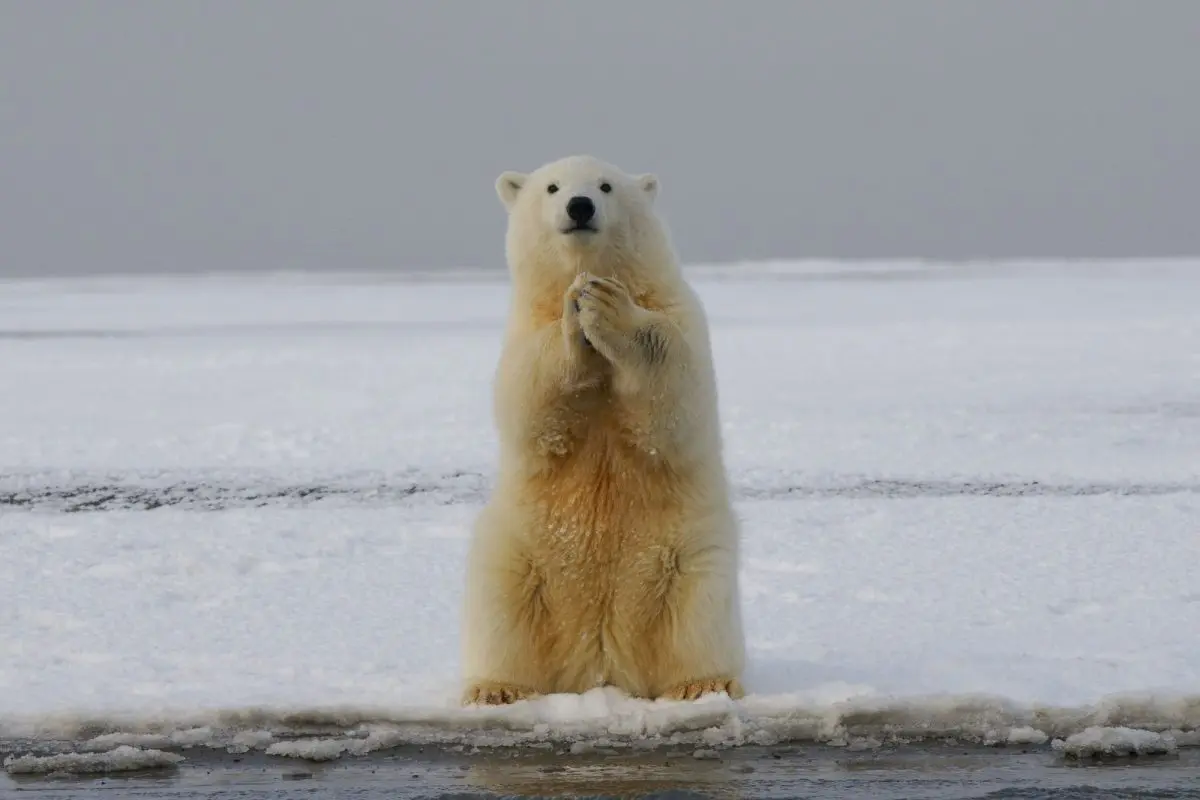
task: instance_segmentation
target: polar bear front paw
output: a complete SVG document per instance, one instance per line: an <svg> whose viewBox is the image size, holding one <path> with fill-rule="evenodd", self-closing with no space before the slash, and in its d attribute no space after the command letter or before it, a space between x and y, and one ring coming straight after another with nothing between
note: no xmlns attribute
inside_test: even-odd
<svg viewBox="0 0 1200 800"><path fill-rule="evenodd" d="M462 697L462 705L504 705L514 703L521 700L536 697L540 693L525 687L499 682L484 681L473 684L467 688Z"/></svg>
<svg viewBox="0 0 1200 800"><path fill-rule="evenodd" d="M736 700L744 697L744 690L737 678L711 678L686 681L676 685L660 695L660 699L673 700L695 700L707 694L724 692L732 699Z"/></svg>
<svg viewBox="0 0 1200 800"><path fill-rule="evenodd" d="M586 272L577 276L564 294L563 301L562 328L565 340L570 348L576 345L581 345L586 349L591 349L591 344L581 328L579 296L588 283L590 277Z"/></svg>
<svg viewBox="0 0 1200 800"><path fill-rule="evenodd" d="M638 318L645 311L636 305L624 285L616 279L581 276L584 284L578 289L575 300L578 310L579 324L584 334L593 344L600 343L612 349L627 338L637 326Z"/></svg>

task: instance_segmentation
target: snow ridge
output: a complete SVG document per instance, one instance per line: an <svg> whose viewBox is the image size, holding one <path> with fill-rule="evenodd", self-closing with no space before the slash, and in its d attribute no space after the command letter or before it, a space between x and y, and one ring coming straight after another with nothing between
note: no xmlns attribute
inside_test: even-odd
<svg viewBox="0 0 1200 800"><path fill-rule="evenodd" d="M168 507L199 511L216 511L235 508L290 507L329 502L344 504L395 505L427 502L443 505L482 503L490 486L490 478L481 471L456 471L445 474L341 476L291 483L274 476L262 476L261 481L210 479L198 474L147 478L134 474L75 476L69 483L51 482L38 475L0 475L0 508L66 512L146 510ZM831 498L996 497L1143 496L1200 494L1200 483L1179 482L1051 481L1032 479L965 479L850 476L803 480L786 473L763 474L757 470L752 474L734 475L735 497L740 500Z"/></svg>

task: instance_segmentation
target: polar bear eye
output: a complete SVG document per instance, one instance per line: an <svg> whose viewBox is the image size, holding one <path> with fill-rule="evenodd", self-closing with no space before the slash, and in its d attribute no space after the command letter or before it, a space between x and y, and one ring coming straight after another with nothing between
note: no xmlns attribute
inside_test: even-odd
<svg viewBox="0 0 1200 800"><path fill-rule="evenodd" d="M605 193L610 193L612 190L612 185L608 182L603 182L599 187L601 191Z"/></svg>
<svg viewBox="0 0 1200 800"><path fill-rule="evenodd" d="M558 184L552 183L547 186L547 191L550 195L556 193L559 189Z"/></svg>

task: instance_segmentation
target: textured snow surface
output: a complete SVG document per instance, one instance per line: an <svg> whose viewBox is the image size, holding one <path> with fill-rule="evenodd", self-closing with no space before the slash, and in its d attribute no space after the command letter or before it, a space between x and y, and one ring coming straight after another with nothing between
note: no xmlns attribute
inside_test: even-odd
<svg viewBox="0 0 1200 800"><path fill-rule="evenodd" d="M1055 749L1060 750L1069 757L1078 759L1100 757L1115 757L1139 755L1153 755L1169 753L1177 749L1176 741L1170 736L1150 731L1123 727L1102 727L1092 726L1065 739L1054 742Z"/></svg>
<svg viewBox="0 0 1200 800"><path fill-rule="evenodd" d="M181 755L152 749L148 750L122 745L108 752L96 753L65 753L46 756L31 756L9 757L4 760L4 767L9 774L96 773L126 772L171 767L185 759Z"/></svg>
<svg viewBox="0 0 1200 800"><path fill-rule="evenodd" d="M942 735L1009 745L1061 740L1079 752L1168 732L1184 744L1200 723L1200 263L1049 264L940 266L772 264L693 269L712 322L728 462L744 534L743 595L749 653L746 699L712 696L691 704L634 701L609 688L484 710L457 707L458 615L468 526L490 488L495 457L489 388L509 293L503 276L191 278L0 283L0 738L69 739L80 758L122 757L201 745L322 759L361 754L408 742L460 745L651 746L674 742L706 748L801 739L856 746Z"/></svg>

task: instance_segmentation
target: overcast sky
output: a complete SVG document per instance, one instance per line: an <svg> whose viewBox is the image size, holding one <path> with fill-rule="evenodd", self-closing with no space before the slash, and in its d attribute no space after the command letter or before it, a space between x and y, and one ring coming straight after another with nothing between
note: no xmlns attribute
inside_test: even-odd
<svg viewBox="0 0 1200 800"><path fill-rule="evenodd" d="M747 0L141 0L0 0L0 274L269 269L380 269L502 265L504 214L492 185L502 169L528 170L565 154L587 152L662 179L661 205L687 262L802 257L923 257L1200 255L1200 0L859 1Z"/></svg>

